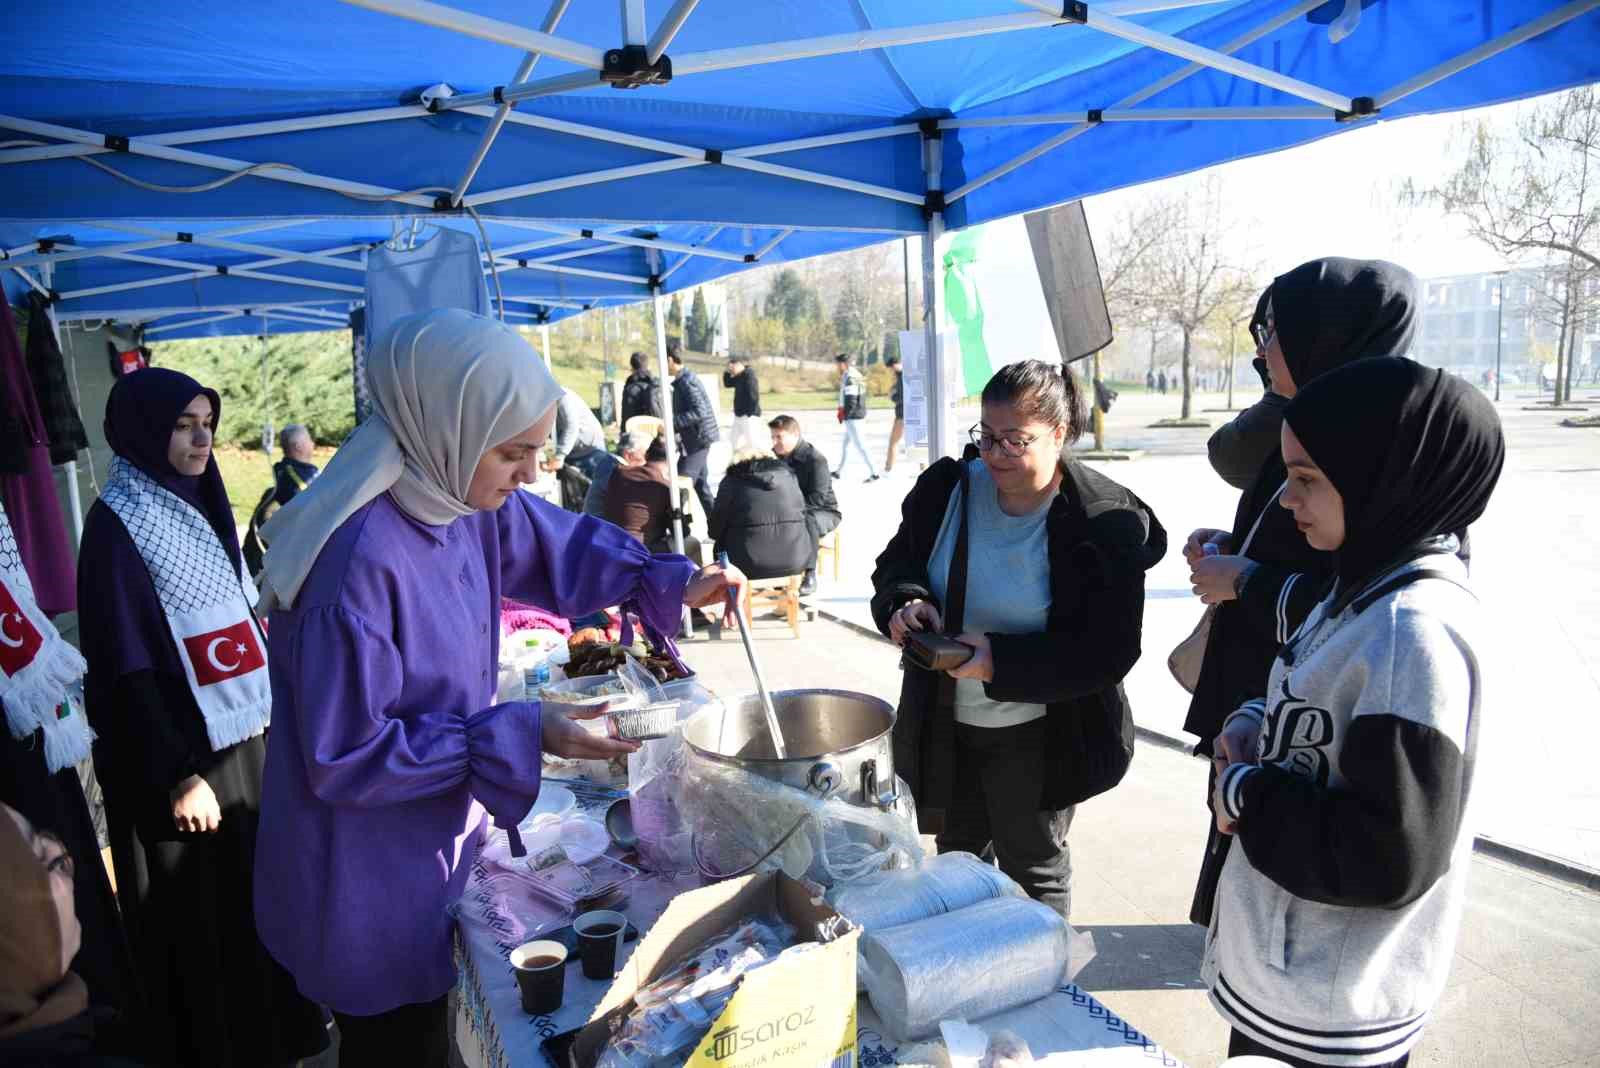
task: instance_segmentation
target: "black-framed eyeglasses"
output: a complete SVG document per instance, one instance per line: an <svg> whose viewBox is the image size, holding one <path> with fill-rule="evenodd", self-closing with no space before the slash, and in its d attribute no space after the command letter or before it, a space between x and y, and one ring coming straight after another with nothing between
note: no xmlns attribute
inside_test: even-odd
<svg viewBox="0 0 1600 1068"><path fill-rule="evenodd" d="M1275 334L1275 325L1270 320L1265 323L1251 325L1250 329L1257 346L1265 349Z"/></svg>
<svg viewBox="0 0 1600 1068"><path fill-rule="evenodd" d="M982 452L990 452L997 444L1005 455L1012 457L1020 457L1037 439L1036 435L1020 434L994 435L984 430L978 425L974 425L968 432L969 440Z"/></svg>

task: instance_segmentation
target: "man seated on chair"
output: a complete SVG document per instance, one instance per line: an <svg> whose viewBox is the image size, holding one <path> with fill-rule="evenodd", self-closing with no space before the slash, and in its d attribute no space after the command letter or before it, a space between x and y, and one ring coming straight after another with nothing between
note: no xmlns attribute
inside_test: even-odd
<svg viewBox="0 0 1600 1068"><path fill-rule="evenodd" d="M638 465L626 463L615 470L609 480L604 496L603 518L627 531L654 553L673 552L672 528L673 499L676 491L673 486L664 437L658 436L645 446ZM699 543L688 535L688 524L685 518L684 554L697 561L702 557Z"/></svg>
<svg viewBox="0 0 1600 1068"><path fill-rule="evenodd" d="M623 434L619 442L620 457L611 458L614 462L600 466L593 478L586 493L582 509L585 514L604 519L607 490L614 474L621 467L639 468L645 466L647 453L652 440L651 436L638 432L628 432Z"/></svg>
<svg viewBox="0 0 1600 1068"><path fill-rule="evenodd" d="M808 565L815 548L806 520L805 500L798 481L786 462L765 450L748 450L737 454L719 486L714 508L707 522L718 552L726 552L732 562L753 579L774 578L800 574Z"/></svg>
<svg viewBox="0 0 1600 1068"><path fill-rule="evenodd" d="M838 527L842 517L833 489L830 467L825 457L809 442L803 439L799 422L787 414L772 419L768 425L771 432L773 452L788 464L797 481L804 499L806 524L811 536L811 548L800 589L801 595L809 595L817 589L816 561L818 544L821 538Z"/></svg>

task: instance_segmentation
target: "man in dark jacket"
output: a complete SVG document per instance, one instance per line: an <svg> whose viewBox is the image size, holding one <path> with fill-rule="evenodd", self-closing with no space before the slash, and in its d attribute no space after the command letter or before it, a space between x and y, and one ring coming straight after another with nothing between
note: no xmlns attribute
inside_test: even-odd
<svg viewBox="0 0 1600 1068"><path fill-rule="evenodd" d="M668 346L668 364L672 379L673 420L679 454L678 473L692 479L695 491L707 516L715 506L708 479L708 454L710 446L721 437L714 409L704 387L696 375L686 369L678 344L674 342Z"/></svg>
<svg viewBox="0 0 1600 1068"><path fill-rule="evenodd" d="M318 468L310 462L313 456L314 442L307 427L297 424L291 424L280 432L279 443L284 457L273 466L275 479L274 500L279 505L286 504L318 474Z"/></svg>
<svg viewBox="0 0 1600 1068"><path fill-rule="evenodd" d="M1282 415L1289 399L1274 391L1266 368L1265 351L1268 335L1266 327L1271 291L1270 287L1261 294L1249 326L1256 343L1255 367L1262 380L1265 392L1262 398L1215 432L1208 441L1208 455L1214 470L1230 485L1241 490L1248 490L1265 462L1279 452Z"/></svg>
<svg viewBox="0 0 1600 1068"><path fill-rule="evenodd" d="M642 352L634 352L630 357L631 372L624 384L621 409L621 422L624 430L631 416L642 415L661 418L662 408L659 384L649 371L647 357Z"/></svg>
<svg viewBox="0 0 1600 1068"><path fill-rule="evenodd" d="M732 425L731 447L735 454L745 451L766 449L766 442L761 423L760 390L755 370L747 365L741 357L731 356L723 376L723 385L734 390L734 417Z"/></svg>
<svg viewBox="0 0 1600 1068"><path fill-rule="evenodd" d="M769 454L757 454L730 465L719 487L715 507L708 517L708 528L719 552L727 552L731 561L753 579L783 577L802 571L813 553L813 542L805 519L805 501L795 475L784 461Z"/></svg>
<svg viewBox="0 0 1600 1068"><path fill-rule="evenodd" d="M799 422L789 415L780 415L768 423L771 434L773 452L788 464L795 476L805 501L805 517L812 541L812 548L800 590L805 595L815 592L817 585L816 565L817 545L821 538L839 526L842 516L833 490L830 469L825 457L812 445L803 439Z"/></svg>

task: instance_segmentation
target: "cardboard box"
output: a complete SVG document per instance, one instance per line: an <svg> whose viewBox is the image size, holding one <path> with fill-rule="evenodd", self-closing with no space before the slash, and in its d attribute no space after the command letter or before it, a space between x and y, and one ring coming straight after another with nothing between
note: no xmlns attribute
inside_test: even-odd
<svg viewBox="0 0 1600 1068"><path fill-rule="evenodd" d="M859 932L854 930L816 950L750 972L685 1064L693 1068L845 1068L854 1064L857 1035L855 967ZM838 915L825 905L813 904L803 886L779 872L727 881L682 894L674 900L638 946L585 1027L579 1032L570 1049L574 1068L592 1068L630 1008L635 992L707 941L749 916L779 915L796 928L799 941L813 941L817 924Z"/></svg>

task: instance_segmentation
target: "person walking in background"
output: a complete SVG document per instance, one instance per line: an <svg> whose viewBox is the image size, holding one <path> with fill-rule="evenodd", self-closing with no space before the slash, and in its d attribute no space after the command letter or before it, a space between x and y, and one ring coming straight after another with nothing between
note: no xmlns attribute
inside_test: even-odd
<svg viewBox="0 0 1600 1068"><path fill-rule="evenodd" d="M1165 395L1168 391L1168 379L1164 369L1159 372L1157 379L1157 387L1160 394Z"/></svg>
<svg viewBox="0 0 1600 1068"><path fill-rule="evenodd" d="M726 551L732 563L752 579L776 578L799 573L806 567L815 549L806 520L805 500L793 471L771 452L765 449L738 454L719 485L716 506L708 519L708 531L719 553Z"/></svg>
<svg viewBox="0 0 1600 1068"><path fill-rule="evenodd" d="M1149 370L1146 376L1147 392L1157 392L1157 379L1154 370Z"/></svg>
<svg viewBox="0 0 1600 1068"><path fill-rule="evenodd" d="M837 418L844 429L840 460L832 475L833 479L842 477L853 447L867 465L869 476L865 481L871 483L880 477L861 437L860 424L867 416L867 392L865 378L854 366L852 356L842 353L836 357L836 368L839 375L839 388Z"/></svg>
<svg viewBox="0 0 1600 1068"><path fill-rule="evenodd" d="M103 492L86 517L78 570L79 603L96 606L79 617L89 719L99 738L93 754L105 797L120 902L144 996L144 1058L154 1064L275 1066L317 1054L329 1044L321 1009L301 996L288 972L269 956L257 935L252 883L272 699L265 634L255 615L256 589L243 569L228 494L211 449L221 398L188 376L163 368L148 368L117 380L106 403L105 429L114 457Z"/></svg>
<svg viewBox="0 0 1600 1068"><path fill-rule="evenodd" d="M755 370L737 356L730 356L723 378L723 386L734 389L734 416L732 424L731 447L735 454L745 451L765 450L764 428L761 421L760 388Z"/></svg>
<svg viewBox="0 0 1600 1068"><path fill-rule="evenodd" d="M709 515L714 506L708 475L708 454L711 445L721 437L714 409L703 385L695 374L685 367L679 343L674 341L668 344L668 364L671 375L673 418L679 452L678 473L693 480L694 489L705 513Z"/></svg>
<svg viewBox="0 0 1600 1068"><path fill-rule="evenodd" d="M982 392L982 419L962 460L942 458L921 475L903 505L903 522L875 564L871 609L877 628L899 646L915 631L949 635L971 648L971 658L943 673L906 666L893 738L895 768L913 789L923 830L937 833L938 850L983 854L992 847L1001 869L1032 897L1069 918L1072 870L1066 840L1076 804L1120 781L1132 757L1134 729L1122 682L1139 658L1146 571L1162 558L1167 536L1151 510L1127 489L1065 454L1087 425L1087 408L1068 369L1029 359L1005 366L990 379Z"/></svg>
<svg viewBox="0 0 1600 1068"><path fill-rule="evenodd" d="M786 462L794 473L805 501L805 518L812 537L812 549L800 589L802 595L814 593L817 587L817 547L823 537L838 527L842 517L826 459L817 448L803 438L800 423L790 415L778 415L769 424L773 453Z"/></svg>
<svg viewBox="0 0 1600 1068"><path fill-rule="evenodd" d="M633 352L630 357L631 372L625 381L622 394L621 425L625 430L629 419L638 414L658 418L662 418L662 406L660 385L650 372L647 358L643 352Z"/></svg>
<svg viewBox="0 0 1600 1068"><path fill-rule="evenodd" d="M898 355L891 355L884 362L894 376L890 396L894 406L894 420L891 431L884 470L886 474L891 471L899 454L904 432L904 413L903 390L904 386L901 359Z"/></svg>
<svg viewBox="0 0 1600 1068"><path fill-rule="evenodd" d="M1339 367L1297 392L1285 410L1281 452L1290 476L1280 502L1308 543L1336 559L1336 580L1271 666L1264 699L1246 703L1230 716L1218 741L1213 806L1217 830L1238 840L1222 872L1202 970L1214 1006L1233 1030L1228 1055L1261 1054L1292 1066L1405 1066L1445 985L1461 920L1473 849L1470 807L1485 688L1479 659L1487 647L1484 614L1457 556L1457 534L1483 515L1503 469L1506 442L1492 403L1455 375L1404 358L1378 357Z"/></svg>

